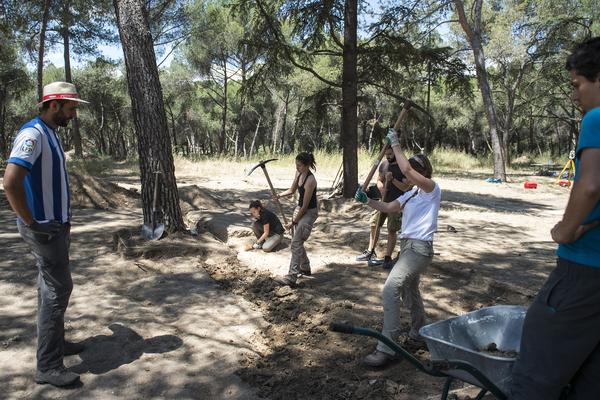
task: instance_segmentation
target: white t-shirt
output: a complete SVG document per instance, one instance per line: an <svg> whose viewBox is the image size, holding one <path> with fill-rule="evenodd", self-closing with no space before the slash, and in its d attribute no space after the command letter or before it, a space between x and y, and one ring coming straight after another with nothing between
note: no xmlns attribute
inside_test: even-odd
<svg viewBox="0 0 600 400"><path fill-rule="evenodd" d="M441 196L441 189L436 182L434 189L429 193L427 193L415 186L415 187L395 200L404 205L402 220L402 229L400 234L400 238L414 239L426 241L432 241L434 232L437 230L437 219L440 206Z"/></svg>

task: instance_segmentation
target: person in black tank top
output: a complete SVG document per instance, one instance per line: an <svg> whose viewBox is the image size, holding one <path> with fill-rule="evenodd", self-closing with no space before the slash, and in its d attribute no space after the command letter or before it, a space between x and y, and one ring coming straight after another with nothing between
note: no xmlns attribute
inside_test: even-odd
<svg viewBox="0 0 600 400"><path fill-rule="evenodd" d="M392 254L396 246L398 233L401 229L402 219L402 213L386 213L379 211L374 211L370 220L370 235L368 248L361 253L356 259L358 261L367 261L369 266L375 266L382 265L384 269L391 269L394 264ZM385 152L385 159L379 164L378 174L377 187L382 195L383 202L390 202L399 197L412 187L405 182L405 177L397 163L392 149L388 148ZM387 239L386 252L383 260L377 258L375 248L379 239L380 228L387 219Z"/></svg>
<svg viewBox="0 0 600 400"><path fill-rule="evenodd" d="M314 157L311 153L304 152L297 154L296 161L296 174L291 187L279 195L274 196L274 200L278 200L279 198L292 195L298 190L300 196L291 221L285 228L292 231L291 253L292 253L288 275L281 278L276 279L276 282L283 285L294 285L299 275L311 275L310 261L303 244L311 234L313 225L318 215L318 204L316 195L317 187L317 183L315 178L311 171L315 169L316 165Z"/></svg>
<svg viewBox="0 0 600 400"><path fill-rule="evenodd" d="M299 196L298 203L298 207L302 208L304 200L305 192L305 187L306 180L311 176L315 177L314 176L309 170L302 184L299 184L298 188ZM312 193L312 195L309 202L308 208L311 209L317 208L316 187L315 188L315 189Z"/></svg>

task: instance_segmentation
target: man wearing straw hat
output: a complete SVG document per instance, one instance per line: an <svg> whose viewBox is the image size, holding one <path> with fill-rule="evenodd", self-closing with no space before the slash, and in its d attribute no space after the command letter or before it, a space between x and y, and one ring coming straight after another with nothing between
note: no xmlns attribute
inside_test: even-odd
<svg viewBox="0 0 600 400"><path fill-rule="evenodd" d="M70 210L69 183L64 152L56 131L60 127L66 127L69 121L76 116L78 104L87 102L80 99L75 86L65 82L54 82L44 86L42 101L37 105L40 110L39 116L24 124L16 136L4 176L4 186L7 198L17 217L17 225L20 235L30 248L36 260L38 271L37 360L35 381L40 384L47 383L57 386L67 386L76 382L80 376L66 370L63 363L63 356L80 353L84 346L64 341L64 315L73 286L69 264L70 226L71 214Z"/></svg>

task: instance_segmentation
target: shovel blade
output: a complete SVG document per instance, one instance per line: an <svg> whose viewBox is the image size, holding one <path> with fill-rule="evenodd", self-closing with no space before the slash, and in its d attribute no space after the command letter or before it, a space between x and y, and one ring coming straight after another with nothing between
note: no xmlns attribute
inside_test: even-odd
<svg viewBox="0 0 600 400"><path fill-rule="evenodd" d="M162 236L164 232L165 227L162 223L155 226L144 224L142 227L142 236L148 240L159 240Z"/></svg>

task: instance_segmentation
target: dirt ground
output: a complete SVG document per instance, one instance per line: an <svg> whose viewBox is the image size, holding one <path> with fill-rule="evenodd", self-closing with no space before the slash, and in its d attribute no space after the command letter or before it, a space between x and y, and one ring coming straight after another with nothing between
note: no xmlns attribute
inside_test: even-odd
<svg viewBox="0 0 600 400"><path fill-rule="evenodd" d="M182 206L198 235L177 234L149 244L137 236L141 220L137 177L119 168L102 180L82 175L72 179L74 198L83 208L74 209L71 258L75 286L66 318L67 337L87 344L84 353L64 359L67 366L81 374L81 384L67 390L34 384L35 352L36 272L31 256L15 230L14 218L1 195L0 235L3 245L0 278L0 382L5 398L53 398L348 399L439 399L443 380L425 375L405 361L383 371L367 369L359 361L374 348L375 339L329 332L330 322L347 321L360 326L382 329L380 293L388 272L353 260L367 246L369 209L348 199L324 200L335 174L317 173L321 213L306 247L312 264L313 276L301 279L297 288L277 288L270 278L287 273L290 256L288 239L273 253L242 250L251 233L247 205L251 199L269 200L265 178L257 173L245 178L241 167L217 178L178 172ZM430 323L495 304L528 304L554 265L554 247L548 231L561 217L569 191L554 185L552 178L534 177L540 185L535 191L522 188L526 176L511 176L512 184L484 183L485 176L436 176L443 193L433 264L422 278L421 287ZM269 171L275 188L283 191L291 182L294 169L276 165ZM402 337L399 342L421 360L430 359L426 346ZM459 382L452 387L456 399L467 399L477 391ZM291 200L285 206L288 216L293 207ZM378 253L383 254L385 241L381 239ZM404 312L406 329L409 316Z"/></svg>

